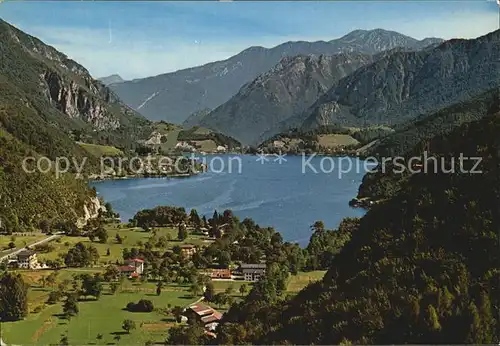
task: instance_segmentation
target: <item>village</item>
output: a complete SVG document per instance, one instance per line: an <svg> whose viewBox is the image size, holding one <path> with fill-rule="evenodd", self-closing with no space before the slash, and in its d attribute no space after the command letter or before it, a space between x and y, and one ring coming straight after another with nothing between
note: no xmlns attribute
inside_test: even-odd
<svg viewBox="0 0 500 346"><path fill-rule="evenodd" d="M226 232L235 232L231 214L214 215L212 219L199 218L194 212L189 216L169 206L159 210L138 212L133 222L126 223L94 221L81 230L70 229L63 231L55 228L51 233L27 236L33 245L16 235L0 235L0 243L4 248L0 255L1 265L11 272L19 273L30 287L28 291L29 315L24 321L2 323L3 341L7 344L44 344L54 342L58 335L64 334L71 342L86 343L98 336L114 343L131 343L142 342L163 343L172 327L202 328L208 337L215 337L218 324L232 304L244 298L250 291L253 285L266 277L266 257L258 245L248 253L248 246L253 242L249 235L233 240ZM291 277L287 282L291 295L312 281L320 279L324 272L311 272ZM78 313L71 317L65 315L66 303L73 295L77 296ZM135 323L135 330L122 334L122 324L129 319ZM131 306L139 306L145 302L152 309L135 311ZM156 219L169 213L167 222L149 222L150 218ZM101 318L100 313L109 317L102 324L92 321ZM96 292L86 291L90 282L97 287ZM176 218L184 220L178 223ZM249 228L256 227L248 223ZM50 241L42 241L50 237Z"/></svg>

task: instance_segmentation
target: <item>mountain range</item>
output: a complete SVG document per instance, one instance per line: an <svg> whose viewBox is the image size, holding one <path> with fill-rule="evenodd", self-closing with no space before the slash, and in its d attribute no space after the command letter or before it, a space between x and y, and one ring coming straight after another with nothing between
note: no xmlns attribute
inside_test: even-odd
<svg viewBox="0 0 500 346"><path fill-rule="evenodd" d="M418 51L414 51L398 48L376 54L352 71L336 81L331 80L332 87L325 92L318 92L317 98L308 109L291 108L288 100L282 97L275 108L259 108L259 112L252 113L252 105L256 104L261 107L265 105L260 94L271 95L277 92L274 84L260 85L263 90L259 93L249 91L259 81L274 73L277 80L287 81L280 76L287 76L278 68L273 69L242 88L236 96L204 117L200 122L204 126L231 135L245 143L254 145L279 133L296 127L306 131L323 126L365 127L369 125L385 125L392 126L467 99L499 85L500 70L498 66L500 52L499 41L500 32L498 31L472 40L450 40L437 45L432 44ZM295 104L307 105L312 99L291 93L291 98ZM304 81L314 78L313 73L306 69L305 74L298 83L305 87ZM280 118L276 118L276 109L282 110Z"/></svg>
<svg viewBox="0 0 500 346"><path fill-rule="evenodd" d="M234 96L228 101L201 119L198 125L211 128L236 138L246 144L254 144L259 141L262 134L274 128L283 121L296 114L301 113L310 106L333 85L339 80L372 60L370 55L355 53L342 53L332 56L316 55L289 57L285 57L269 71L261 75L245 86Z"/></svg>
<svg viewBox="0 0 500 346"><path fill-rule="evenodd" d="M368 124L379 124L392 125L470 98L498 86L500 82L500 30L475 39L469 40L456 39L445 42L434 48L411 52L397 52L360 69L343 79L320 98L307 113L302 127L308 128L335 123L340 123L350 126L364 126Z"/></svg>
<svg viewBox="0 0 500 346"><path fill-rule="evenodd" d="M356 30L338 39L329 41L307 42L302 41L294 42L287 42L272 48L251 47L228 59L157 76L118 83L110 86L125 103L151 120L164 120L174 123L182 123L190 115L195 112L206 108L214 109L227 101L238 92L241 87L272 68L284 57L291 57L299 55L331 55L349 52L355 52L367 54L374 54L399 47L403 47L410 50L419 49L443 41L436 38L428 38L420 41L396 32L379 29L373 30Z"/></svg>

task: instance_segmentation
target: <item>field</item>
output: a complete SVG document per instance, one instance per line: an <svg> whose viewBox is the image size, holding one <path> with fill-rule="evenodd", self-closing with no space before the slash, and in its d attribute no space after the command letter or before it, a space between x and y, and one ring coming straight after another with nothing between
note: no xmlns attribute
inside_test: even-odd
<svg viewBox="0 0 500 346"><path fill-rule="evenodd" d="M50 243L54 248L53 251L46 253L40 253L38 256L39 261L48 260L53 260L59 257L60 254L64 254L76 243L81 242L87 245L92 244L97 250L100 256L99 264L104 265L118 261L122 261L122 254L123 248L139 247L140 242L145 243L154 236L152 232L146 232L139 228L118 228L118 225L110 225L106 227L108 232L108 239L106 243L93 242L87 237L72 237L64 236L57 240ZM156 240L163 235L168 241L165 249L170 249L177 245L189 243L196 245L207 244L207 240L202 236L190 234L186 240L181 242L177 240L177 230L170 228L156 228ZM118 233L122 239L122 244L117 244L116 237ZM106 254L109 248L109 256Z"/></svg>
<svg viewBox="0 0 500 346"><path fill-rule="evenodd" d="M200 141L193 141L197 144L196 145L200 147L199 150L202 151L211 152L216 150L217 148L217 144L212 140L204 140Z"/></svg>
<svg viewBox="0 0 500 346"><path fill-rule="evenodd" d="M40 233L24 233L20 234L16 234L11 236L6 236L4 235L0 236L0 251L8 249L8 244L13 241L16 247L17 248L21 248L47 237L47 235Z"/></svg>
<svg viewBox="0 0 500 346"><path fill-rule="evenodd" d="M152 301L156 309L167 308L169 304L173 306L187 306L198 299L188 292L188 287L173 285L164 287L160 296L154 295L154 284L137 284L127 281L122 290L114 295L107 293L103 294L98 301L93 300L78 302L79 314L69 320L61 318L62 308L61 304L49 305L38 313L32 311L39 305L43 305L51 289L39 287L34 282L38 279L27 272L22 272L27 281L31 280L34 287L30 288L29 295L31 313L26 320L8 323L2 323L2 336L5 342L15 344L57 344L63 334L68 336L70 344L101 344L116 343L113 338L119 334L121 338L119 343L125 345L142 345L149 340L160 343L166 339L168 327L176 324L172 315L162 313L158 310L148 313L132 313L124 309L127 304L132 301L136 302L140 299L147 299ZM127 334L120 328L124 319L130 319L136 322L136 329ZM72 277L71 275L82 271L68 270L60 270L59 280ZM95 339L99 333L104 337L100 340Z"/></svg>
<svg viewBox="0 0 500 346"><path fill-rule="evenodd" d="M310 272L300 272L296 275L291 275L288 284L287 288L287 292L291 293L295 293L301 290L310 283L313 282L318 281L322 279L326 272L327 271L314 271Z"/></svg>
<svg viewBox="0 0 500 346"><path fill-rule="evenodd" d="M168 335L168 329L176 324L173 316L165 310L175 306L185 307L197 301L202 296L193 296L188 285L173 283L164 285L160 296L156 296L156 283L125 280L114 295L109 291L109 284L105 283L103 293L97 301L93 299L78 301L79 314L69 320L62 317L62 302L49 306L46 302L51 291L55 290L58 284L65 281L71 283L75 274L102 272L107 264L122 260L122 248L137 247L139 242L145 243L153 236L155 241L163 235L168 241L165 249L184 243L206 244L207 240L202 236L190 234L184 242L176 241L177 230L173 228L158 228L153 232L146 232L138 228L128 228L123 224L106 225L109 237L105 244L93 242L100 255L100 266L93 268L70 268L58 270L55 284L42 286L42 278L52 274L54 270L42 270L34 271L18 270L30 287L28 292L29 314L25 320L14 322L5 322L1 324L3 342L16 345L27 344L40 345L57 344L63 335L67 336L70 344L86 344L103 345L108 344L143 345L148 341L163 343ZM71 246L80 241L88 245L92 243L87 237L72 237L65 236L51 242L53 248L50 252L37 255L39 260L54 259L66 253ZM311 282L319 280L324 276L325 270L306 273L302 272L290 277L287 288L287 293L294 294ZM214 280L215 293L223 292L231 287L233 301L237 302L243 298L239 290L242 285L246 285L246 294L251 290L253 283L244 281ZM136 302L142 299L147 299L153 302L155 310L148 313L133 313L124 309L129 302ZM122 323L126 318L136 322L136 329L128 333L122 330ZM221 312L226 312L228 306L212 306ZM117 244L115 237L118 233L123 240L121 244ZM40 238L26 238L27 244ZM4 244L10 237L1 237Z"/></svg>
<svg viewBox="0 0 500 346"><path fill-rule="evenodd" d="M123 152L119 149L112 146L99 145L83 143L78 143L80 146L92 155L96 157L111 156L119 156L123 155Z"/></svg>
<svg viewBox="0 0 500 346"><path fill-rule="evenodd" d="M318 139L319 146L320 145L326 147L335 147L340 146L355 145L360 143L355 139L349 135L341 134L329 134L327 135L320 135Z"/></svg>
<svg viewBox="0 0 500 346"><path fill-rule="evenodd" d="M178 139L178 135L181 130L182 129L178 129L168 132L166 142L161 144L161 146L160 146L163 151L166 151L173 150L178 142L177 137Z"/></svg>

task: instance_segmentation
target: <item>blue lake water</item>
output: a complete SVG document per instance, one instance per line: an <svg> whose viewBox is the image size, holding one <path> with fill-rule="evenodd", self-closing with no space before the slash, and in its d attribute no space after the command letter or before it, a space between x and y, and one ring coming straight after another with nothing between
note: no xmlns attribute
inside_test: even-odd
<svg viewBox="0 0 500 346"><path fill-rule="evenodd" d="M278 162L274 156L267 156L268 162L256 162L257 156L245 155L236 156L224 155L215 159L213 155L205 157L211 169L205 173L190 178L149 178L118 180L111 180L93 183L100 197L112 204L114 209L120 213L122 221L127 221L139 210L160 205L172 205L185 207L189 213L190 208L195 208L199 214L211 217L215 209L221 212L226 209L231 209L242 221L245 217L249 217L262 226L271 226L281 233L285 240L307 245L311 234L310 225L321 219L329 229L336 227L344 217L358 217L364 214L363 210L348 207L348 201L355 197L365 171L364 162L355 158L329 158L315 157L306 164L306 160L300 156L286 156L286 162ZM349 166L353 167L348 173Z"/></svg>

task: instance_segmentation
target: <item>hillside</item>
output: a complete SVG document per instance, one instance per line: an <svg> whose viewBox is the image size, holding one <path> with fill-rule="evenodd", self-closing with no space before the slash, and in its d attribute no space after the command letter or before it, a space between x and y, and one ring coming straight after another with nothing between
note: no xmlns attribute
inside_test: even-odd
<svg viewBox="0 0 500 346"><path fill-rule="evenodd" d="M0 127L0 217L2 221L2 230L10 232L27 231L39 227L41 220L50 220L55 227L56 223L69 221L73 223L85 216L84 205L92 214L97 212L98 207L95 191L89 189L85 181L81 179L77 179L71 174L64 174L57 177L53 170L48 173L40 173L33 162L29 161L27 167L32 173L28 173L22 168L21 163L25 157L40 157L31 148L13 137Z"/></svg>
<svg viewBox="0 0 500 346"><path fill-rule="evenodd" d="M433 155L444 160L445 166L430 164L430 173L415 173L404 186L389 200L372 208L351 231L351 238L334 258L322 282L311 284L292 298L287 299L272 294L276 290L272 276L253 289L243 303L234 305L225 316L217 334L217 344L482 344L499 343L500 328L497 308L500 303L498 287L500 258L498 251L500 219L499 205L500 187L500 113L495 113L480 120L462 125L444 136L436 136L427 143L427 150ZM444 171L454 165L450 158L461 155L468 157L481 156L480 174L471 174L458 171L451 173ZM468 161L463 166L464 172L471 172L476 162ZM421 147L416 145L415 152L421 152Z"/></svg>
<svg viewBox="0 0 500 346"><path fill-rule="evenodd" d="M404 157L406 161L413 156L421 157L425 151L429 151L429 146L433 137L445 136L452 131L460 126L500 112L499 88L495 88L466 102L459 103L405 124L397 128L395 132L381 139L367 151L364 155L372 155L380 158L385 157ZM359 189L358 198L384 199L396 194L409 177L408 174L393 173L392 165L388 165L383 173L379 168L377 172L365 175Z"/></svg>
<svg viewBox="0 0 500 346"><path fill-rule="evenodd" d="M341 124L345 126L365 126L371 124L394 125L419 116L468 99L499 85L500 70L497 65L500 58L500 30L470 41L457 39L444 42L435 48L412 52L397 52L362 68L343 79L320 98L307 112L308 116L302 125L307 129L322 125Z"/></svg>
<svg viewBox="0 0 500 346"><path fill-rule="evenodd" d="M211 109L206 108L195 112L188 116L188 118L181 124L186 128L190 128L194 126L197 126L200 122L201 124L202 119L211 112Z"/></svg>
<svg viewBox="0 0 500 346"><path fill-rule="evenodd" d="M33 147L42 154L52 157L80 151L73 139L98 144L106 144L124 147L133 146L135 140L149 131L149 122L121 102L114 93L100 82L92 78L86 69L53 48L13 27L4 21L0 21L0 50L1 54L0 69L3 107L17 109L15 116L10 112L3 113L1 120L2 126L15 136ZM58 141L58 145L45 141Z"/></svg>
<svg viewBox="0 0 500 346"><path fill-rule="evenodd" d="M450 106L430 114L423 115L394 127L394 132L389 135L384 137L365 154L380 157L386 157L404 155L413 148L416 144L422 140L429 139L440 134L445 134L464 123L478 120L487 115L492 113L499 108L499 102L500 88L494 88L469 100Z"/></svg>
<svg viewBox="0 0 500 346"><path fill-rule="evenodd" d="M182 123L190 114L206 108L214 109L230 99L244 85L250 82L259 75L268 71L284 57L291 57L299 55L332 55L344 52L357 52L367 54L373 54L397 47L405 47L409 49L419 49L442 40L433 38L420 41L395 32L377 29L368 31L362 30L357 30L338 39L327 42L322 41L314 42L287 42L272 48L256 47L251 47L228 59L157 76L134 80L112 85L111 87L123 101L151 120L164 120L175 123Z"/></svg>
<svg viewBox="0 0 500 346"><path fill-rule="evenodd" d="M40 221L49 219L54 223L69 221L74 222L79 218L97 213L98 204L94 191L88 188L84 181L69 173L58 177L54 172L55 158L62 157L73 163L68 172L77 173L77 166L81 166L83 174L99 170L99 158L90 153L76 141L98 144L107 144L124 148L135 147L135 141L150 130L150 122L126 106L105 86L91 77L86 69L53 48L13 27L4 21L0 21L0 139L2 143L0 147L0 217L8 231L28 230L33 227L38 227ZM45 174L32 167L34 161L30 160L26 168L33 172L23 170L22 163L25 158L39 158L44 156L52 160L40 165L44 170L50 164Z"/></svg>
<svg viewBox="0 0 500 346"><path fill-rule="evenodd" d="M257 144L263 135L273 135L281 131L276 128L279 124L296 115L301 113L311 105L336 82L372 60L370 56L356 53L350 53L331 56L298 56L291 58L285 58L268 72L261 75L244 87L231 99L201 119L200 125L206 127L214 129L238 139L246 144Z"/></svg>
<svg viewBox="0 0 500 346"><path fill-rule="evenodd" d="M146 140L140 141L143 145L156 151L162 154L175 154L184 151L194 151L213 152L217 151L217 147L222 146L230 150L241 148L241 143L233 138L209 129L197 126L187 127L189 126L181 126L160 121L153 123L153 131Z"/></svg>

